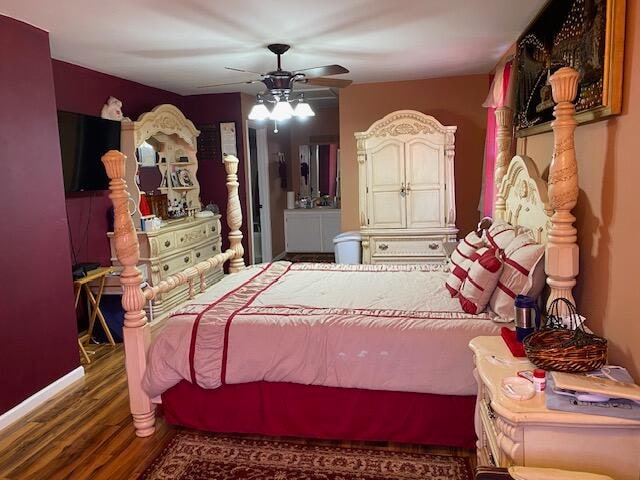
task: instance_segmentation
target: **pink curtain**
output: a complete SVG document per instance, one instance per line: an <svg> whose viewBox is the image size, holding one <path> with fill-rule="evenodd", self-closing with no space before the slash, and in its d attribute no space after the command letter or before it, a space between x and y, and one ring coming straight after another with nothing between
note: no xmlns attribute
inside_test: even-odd
<svg viewBox="0 0 640 480"><path fill-rule="evenodd" d="M329 147L329 196L332 197L336 195L337 164L337 156L338 144L330 144Z"/></svg>
<svg viewBox="0 0 640 480"><path fill-rule="evenodd" d="M479 206L482 216L492 216L495 196L495 191L494 174L496 155L496 143L495 139L496 131L495 109L509 104L510 97L509 90L511 67L512 63L510 61L498 66L496 73L493 79L488 96L483 105L487 108L487 127L485 145L483 169L483 186Z"/></svg>

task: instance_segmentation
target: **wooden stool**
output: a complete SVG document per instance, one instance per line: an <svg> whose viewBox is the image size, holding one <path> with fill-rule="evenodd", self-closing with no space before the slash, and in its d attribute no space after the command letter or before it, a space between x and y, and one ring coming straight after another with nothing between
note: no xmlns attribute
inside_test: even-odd
<svg viewBox="0 0 640 480"><path fill-rule="evenodd" d="M115 347L115 342L99 307L105 283L106 276L113 271L113 267L101 267L87 273L87 276L74 280L75 305L77 309L80 293L83 289L90 304L90 311L89 324L87 334L87 343L90 341L94 326L96 317L97 317L107 337L109 344ZM79 346L87 363L92 363L80 339L78 339ZM89 283L99 280L97 295L94 295L89 286Z"/></svg>

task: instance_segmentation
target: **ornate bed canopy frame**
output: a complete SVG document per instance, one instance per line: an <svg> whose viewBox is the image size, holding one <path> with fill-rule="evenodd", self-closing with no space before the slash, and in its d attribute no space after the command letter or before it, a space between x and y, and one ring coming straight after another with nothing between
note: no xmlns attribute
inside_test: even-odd
<svg viewBox="0 0 640 480"><path fill-rule="evenodd" d="M577 201L578 192L577 167L574 148L575 110L572 102L577 93L578 73L570 68L561 68L550 79L556 104L554 111L556 119L552 124L555 140L548 185L542 180L531 158L516 156L508 163L512 134L510 109L503 107L496 111L498 126L496 138L498 147L495 175L495 181L498 188L495 204L495 217L529 228L540 242L546 243L545 269L548 277L547 282L551 290L549 301L562 296L574 302L571 291L578 273L578 252L575 219L571 212ZM236 273L244 268L241 226L242 216L238 194L238 158L231 156L224 157L228 193L227 222L230 228L228 249L175 275L169 277L154 287L141 288L142 276L137 266L140 254L136 231L128 208L129 196L125 179L125 156L117 151L109 151L102 157L110 182L109 188L115 216L114 229L116 255L123 268L120 277L123 290L122 302L125 312L123 331L131 413L136 434L141 437L151 436L155 430L155 404L141 387L141 381L146 368L146 359L151 337L144 306L147 301L180 285L188 284L190 297L205 290L204 272L229 261L229 273Z"/></svg>

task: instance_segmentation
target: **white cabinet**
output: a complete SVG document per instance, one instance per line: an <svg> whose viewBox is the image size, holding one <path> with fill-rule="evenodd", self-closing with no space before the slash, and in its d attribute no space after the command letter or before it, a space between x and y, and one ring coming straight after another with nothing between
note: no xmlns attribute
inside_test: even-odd
<svg viewBox="0 0 640 480"><path fill-rule="evenodd" d="M284 211L285 231L285 244L286 252L291 253L329 253L334 251L333 244L333 239L340 231L341 218L339 209L325 209L317 208L315 209L296 209Z"/></svg>
<svg viewBox="0 0 640 480"><path fill-rule="evenodd" d="M444 126L432 117L416 111L402 110L390 114L373 124L367 131L356 133L359 170L359 209L364 263L419 263L444 261L446 257L441 243L455 240L458 231L455 224L454 145L455 126Z"/></svg>
<svg viewBox="0 0 640 480"><path fill-rule="evenodd" d="M478 465L507 467L512 465L566 469L608 475L617 480L638 480L640 476L640 421L605 416L550 410L546 408L544 393L536 394L533 398L523 401L512 400L501 392L501 383L503 378L516 375L518 370L526 370L534 368L533 364L513 357L500 336L474 338L469 345L474 353L475 373L478 384L475 425L478 438L477 445Z"/></svg>

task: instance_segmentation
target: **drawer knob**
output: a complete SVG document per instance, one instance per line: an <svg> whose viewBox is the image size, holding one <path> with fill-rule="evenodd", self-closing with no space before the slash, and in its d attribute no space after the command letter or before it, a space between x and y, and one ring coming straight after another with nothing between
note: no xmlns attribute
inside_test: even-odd
<svg viewBox="0 0 640 480"><path fill-rule="evenodd" d="M169 247L170 245L170 241L168 240L164 242L165 247Z"/></svg>
<svg viewBox="0 0 640 480"><path fill-rule="evenodd" d="M184 241L184 237L181 237L180 240L180 242L183 242Z"/></svg>
<svg viewBox="0 0 640 480"><path fill-rule="evenodd" d="M203 235L206 234L206 230L207 229L203 230Z"/></svg>
<svg viewBox="0 0 640 480"><path fill-rule="evenodd" d="M429 248L432 250L434 250L438 249L439 244L434 242L429 244Z"/></svg>
<svg viewBox="0 0 640 480"><path fill-rule="evenodd" d="M168 271L169 267L166 263L163 267L163 269L165 272Z"/></svg>
<svg viewBox="0 0 640 480"><path fill-rule="evenodd" d="M201 256L201 252L196 252L196 258L199 258Z"/></svg>
<svg viewBox="0 0 640 480"><path fill-rule="evenodd" d="M189 257L187 256L185 257L184 258L184 262L187 263L189 262Z"/></svg>
<svg viewBox="0 0 640 480"><path fill-rule="evenodd" d="M216 246L214 246L216 245L212 246L212 250L215 251L216 251Z"/></svg>
<svg viewBox="0 0 640 480"><path fill-rule="evenodd" d="M380 250L384 251L388 249L388 244L380 244L379 247Z"/></svg>
<svg viewBox="0 0 640 480"><path fill-rule="evenodd" d="M215 232L215 227L211 227L211 231L214 232Z"/></svg>

